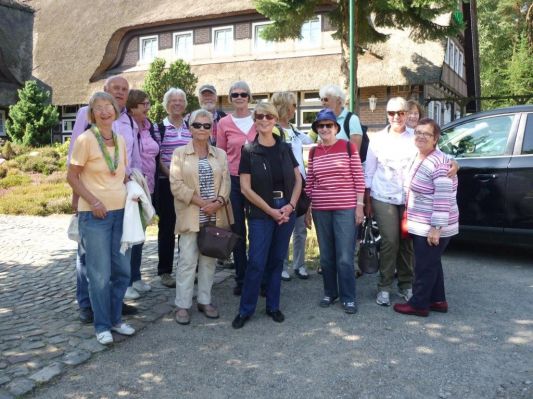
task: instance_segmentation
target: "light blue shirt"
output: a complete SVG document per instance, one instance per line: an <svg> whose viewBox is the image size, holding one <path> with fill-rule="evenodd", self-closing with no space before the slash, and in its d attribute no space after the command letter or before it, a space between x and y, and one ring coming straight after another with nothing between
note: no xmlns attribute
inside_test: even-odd
<svg viewBox="0 0 533 399"><path fill-rule="evenodd" d="M344 107L342 111L337 117L337 122L340 126L340 129L336 136L339 139L343 139L349 142L349 136L358 135L362 136L362 128L358 116L355 114L352 115L349 121L349 132L344 132L344 123L346 118L348 114L348 110Z"/></svg>

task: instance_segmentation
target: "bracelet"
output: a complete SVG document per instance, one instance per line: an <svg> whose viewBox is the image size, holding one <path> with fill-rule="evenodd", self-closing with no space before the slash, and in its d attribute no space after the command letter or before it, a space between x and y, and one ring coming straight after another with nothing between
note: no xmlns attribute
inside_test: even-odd
<svg viewBox="0 0 533 399"><path fill-rule="evenodd" d="M92 207L94 207L94 208L100 205L101 204L100 201L96 201L93 205L92 203Z"/></svg>
<svg viewBox="0 0 533 399"><path fill-rule="evenodd" d="M295 209L295 206L291 203L289 201L288 206L289 204L292 208L294 212Z"/></svg>

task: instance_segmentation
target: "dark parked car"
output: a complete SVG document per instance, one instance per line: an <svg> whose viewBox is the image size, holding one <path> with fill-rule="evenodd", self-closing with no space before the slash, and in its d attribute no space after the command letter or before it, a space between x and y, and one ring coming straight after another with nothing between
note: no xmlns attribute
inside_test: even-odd
<svg viewBox="0 0 533 399"><path fill-rule="evenodd" d="M499 109L478 113L462 118L443 126L439 147L445 152L454 156L460 165L459 176L458 202L460 213L460 237L470 239L480 239L522 245L533 246L533 104Z"/></svg>

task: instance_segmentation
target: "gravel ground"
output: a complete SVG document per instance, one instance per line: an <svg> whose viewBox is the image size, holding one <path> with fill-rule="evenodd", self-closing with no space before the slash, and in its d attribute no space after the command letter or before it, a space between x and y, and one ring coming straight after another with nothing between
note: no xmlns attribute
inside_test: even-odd
<svg viewBox="0 0 533 399"><path fill-rule="evenodd" d="M213 321L194 311L190 326L178 326L171 314L111 350L98 354L87 363L70 371L59 379L32 394L37 398L256 398L533 398L533 269L530 252L475 246L475 251L457 245L448 250L445 257L445 275L450 312L446 314L433 313L427 318L398 315L389 308L379 307L374 303L376 276L365 276L358 280L359 313L353 316L344 314L338 304L328 309L317 307L322 291L321 277L314 275L307 281L293 280L282 285L282 309L287 317L284 323L276 324L264 314L264 300L260 299L256 315L240 330L231 329L231 322L236 313L239 300L231 294L232 283L228 281L215 287L214 296L223 317ZM393 294L393 302L400 298Z"/></svg>

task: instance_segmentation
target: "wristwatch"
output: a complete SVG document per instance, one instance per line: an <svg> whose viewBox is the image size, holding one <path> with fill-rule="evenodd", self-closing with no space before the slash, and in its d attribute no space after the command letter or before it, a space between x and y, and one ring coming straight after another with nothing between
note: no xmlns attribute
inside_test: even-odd
<svg viewBox="0 0 533 399"><path fill-rule="evenodd" d="M440 231L442 226L432 226L435 230Z"/></svg>

